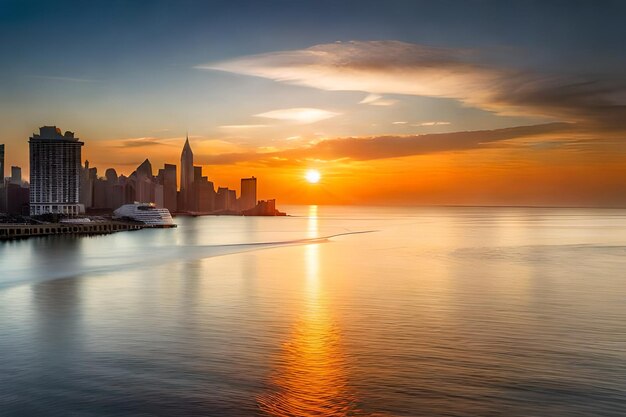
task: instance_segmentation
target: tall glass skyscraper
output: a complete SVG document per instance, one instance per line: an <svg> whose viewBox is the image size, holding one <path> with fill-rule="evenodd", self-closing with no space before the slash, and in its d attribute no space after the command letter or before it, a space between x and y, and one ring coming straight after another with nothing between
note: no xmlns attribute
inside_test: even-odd
<svg viewBox="0 0 626 417"><path fill-rule="evenodd" d="M30 215L37 215L51 213L56 213L68 215L76 215L84 211L84 206L79 203L81 160L81 148L84 144L74 137L74 133L68 131L63 134L56 126L45 126L40 128L40 134L33 134L29 141L30 153Z"/></svg>

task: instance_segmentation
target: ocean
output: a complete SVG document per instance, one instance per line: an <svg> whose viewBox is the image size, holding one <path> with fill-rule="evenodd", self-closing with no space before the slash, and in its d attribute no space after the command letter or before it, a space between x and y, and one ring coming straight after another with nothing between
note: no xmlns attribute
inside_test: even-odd
<svg viewBox="0 0 626 417"><path fill-rule="evenodd" d="M155 229L88 237L55 236L0 242L0 416L457 416L626 416L626 210L602 209L438 207L356 207L284 206L290 217L177 217L177 229Z"/></svg>

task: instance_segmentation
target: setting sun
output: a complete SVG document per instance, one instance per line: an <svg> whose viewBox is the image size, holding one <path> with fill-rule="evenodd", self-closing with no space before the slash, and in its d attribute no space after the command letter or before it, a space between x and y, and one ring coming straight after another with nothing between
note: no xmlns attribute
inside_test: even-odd
<svg viewBox="0 0 626 417"><path fill-rule="evenodd" d="M308 170L305 175L305 177L306 181L312 184L317 183L319 182L321 178L321 174L316 170Z"/></svg>

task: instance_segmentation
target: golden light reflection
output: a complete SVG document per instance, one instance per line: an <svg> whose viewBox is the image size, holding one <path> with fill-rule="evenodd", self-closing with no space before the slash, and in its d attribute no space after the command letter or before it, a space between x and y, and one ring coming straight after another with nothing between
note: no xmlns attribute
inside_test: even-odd
<svg viewBox="0 0 626 417"><path fill-rule="evenodd" d="M307 237L314 238L318 237L318 205L310 205L308 209L308 219L307 230L308 232Z"/></svg>
<svg viewBox="0 0 626 417"><path fill-rule="evenodd" d="M259 408L268 415L279 417L286 416L337 416L358 415L359 411L356 406L356 398L348 386L347 365L341 346L341 334L339 326L333 319L326 297L320 282L319 269L319 244L310 244L305 249L305 269L306 283L301 316L294 326L289 340L285 342L274 375L271 379L272 391L258 398ZM318 232L317 219L317 206L310 206L309 211L308 228L309 236L316 237Z"/></svg>

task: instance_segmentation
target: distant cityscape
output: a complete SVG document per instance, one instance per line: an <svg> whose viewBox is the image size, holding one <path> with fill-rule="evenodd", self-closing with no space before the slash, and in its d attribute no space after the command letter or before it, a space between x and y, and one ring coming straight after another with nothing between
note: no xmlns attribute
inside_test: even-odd
<svg viewBox="0 0 626 417"><path fill-rule="evenodd" d="M119 175L114 168L105 169L104 177L98 176L98 168L90 166L89 161L82 163L81 152L84 143L70 131L63 132L55 126L44 126L29 138L30 182L23 181L21 167L11 166L10 177L5 178L5 145L0 144L0 212L10 215L37 216L51 215L70 218L85 215L109 215L122 206L135 203L150 203L159 208L167 209L171 214L188 215L206 215L211 214L272 216L285 214L277 211L275 200L257 200L257 177L242 178L239 198L236 191L225 187L215 188L215 184L202 174L202 166L194 166L194 155L187 135L181 154L180 169L180 188L177 181L177 165L167 163L155 173L148 157L129 176Z"/></svg>

